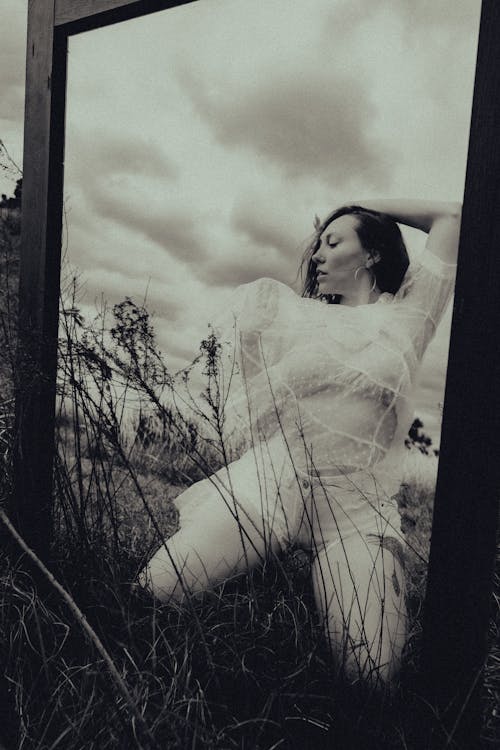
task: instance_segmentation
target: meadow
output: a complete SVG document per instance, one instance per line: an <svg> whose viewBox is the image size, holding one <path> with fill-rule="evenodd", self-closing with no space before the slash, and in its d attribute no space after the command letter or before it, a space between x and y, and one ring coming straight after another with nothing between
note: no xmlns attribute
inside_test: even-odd
<svg viewBox="0 0 500 750"><path fill-rule="evenodd" d="M147 310L127 298L93 322L84 321L77 306L77 281L69 275L63 293L55 440L53 536L47 572L18 544L0 552L0 643L3 679L0 685L0 748L30 750L103 750L135 748L245 750L346 748L420 748L419 707L414 685L418 682L422 611L437 458L422 453L414 443L408 450L398 502L406 540L406 584L411 626L399 683L394 689L377 693L360 684L347 684L334 670L313 602L307 553L292 546L248 574L184 603L161 605L135 584L138 572L155 549L177 529L178 515L174 501L184 488L223 465L229 458L215 441L203 437L203 415L188 420L168 399L171 377L156 344L153 325ZM2 346L0 414L0 439L2 471L1 497L2 505L11 489L16 288L18 269L16 232L2 227ZM483 690L483 724L481 748L499 747L500 733L498 710L500 691L500 569L497 565L492 605L490 647ZM206 339L199 352L205 363L208 399L216 405L217 342ZM441 746L454 748L453 737ZM126 405L134 403L133 417Z"/></svg>

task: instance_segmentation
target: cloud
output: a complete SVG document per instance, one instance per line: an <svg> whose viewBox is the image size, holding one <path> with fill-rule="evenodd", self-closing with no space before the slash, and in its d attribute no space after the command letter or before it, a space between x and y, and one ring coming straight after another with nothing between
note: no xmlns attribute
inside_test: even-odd
<svg viewBox="0 0 500 750"><path fill-rule="evenodd" d="M90 131L72 130L69 138L65 180L67 205L72 214L71 222L83 228L87 223L87 232L103 231L96 219L103 219L154 243L165 251L164 263L171 257L187 263L201 262L207 253L200 217L193 214L185 201L180 198L179 183L181 176L177 164L166 154L158 136L147 138L140 134L127 135L101 127ZM89 214L93 217L89 226Z"/></svg>
<svg viewBox="0 0 500 750"><path fill-rule="evenodd" d="M106 219L115 221L123 227L127 227L138 234L142 234L165 250L168 255L188 263L199 262L206 256L207 250L199 234L199 226L197 221L191 216L173 212L167 208L162 212L147 204L135 204L131 201L127 201L103 191L95 192L93 199L93 205L99 215Z"/></svg>
<svg viewBox="0 0 500 750"><path fill-rule="evenodd" d="M178 178L179 172L177 165L162 152L160 147L154 141L136 133L132 137L125 135L119 131L107 132L96 133L94 137L87 135L88 142L95 142L94 160L100 171L112 175L127 174L144 176L150 179L169 180L174 180Z"/></svg>
<svg viewBox="0 0 500 750"><path fill-rule="evenodd" d="M98 180L92 189L88 191L87 198L96 215L146 237L164 250L166 254L165 263L169 256L187 263L200 262L207 256L207 249L200 234L201 228L198 221L192 216L169 206L162 208L161 200L154 200L151 192L149 199L145 199L144 193L138 193L135 201L128 191L121 192L113 191L112 185L103 186Z"/></svg>
<svg viewBox="0 0 500 750"><path fill-rule="evenodd" d="M2 36L2 63L0 67L0 89L2 93L2 120L9 122L22 123L22 116L24 108L25 74L25 33L19 27L14 29L10 33Z"/></svg>
<svg viewBox="0 0 500 750"><path fill-rule="evenodd" d="M272 278L287 284L292 285L295 279L299 264L299 259L295 265L289 261L283 263L283 258L270 253L256 252L255 247L249 243L238 247L233 256L227 256L221 259L213 258L195 271L195 277L209 285L214 285L224 287L232 287L251 282L259 278L266 277Z"/></svg>
<svg viewBox="0 0 500 750"><path fill-rule="evenodd" d="M290 255L290 248L296 244L296 238L287 224L283 222L282 217L273 210L273 206L266 205L256 197L246 195L241 197L233 208L230 223L231 228L238 234L250 241L258 247L268 250L272 250L287 257Z"/></svg>
<svg viewBox="0 0 500 750"><path fill-rule="evenodd" d="M267 80L238 85L228 82L226 86L211 87L199 74L184 67L179 73L179 77L197 112L205 119L217 141L227 147L249 150L265 161L281 169L288 178L320 178L329 185L349 185L353 179L362 176L366 184L387 185L390 181L390 162L395 157L391 147L375 140L370 132L370 124L377 114L375 105L371 102L368 88L364 82L343 71L330 76L320 72L295 75L289 70L274 70Z"/></svg>
<svg viewBox="0 0 500 750"><path fill-rule="evenodd" d="M0 89L2 100L0 119L0 138L4 143L14 161L21 167L22 163L25 68L26 40L27 2L6 3L10 6L2 9L3 23L0 33L1 42ZM13 194L15 183L19 175L0 168L0 192L4 192L9 195Z"/></svg>
<svg viewBox="0 0 500 750"><path fill-rule="evenodd" d="M24 86L16 84L4 86L4 82L0 81L0 88L2 91L2 107L5 114L0 118L0 121L15 125L22 123L24 111Z"/></svg>
<svg viewBox="0 0 500 750"><path fill-rule="evenodd" d="M292 284L296 275L300 257L300 251L295 249L297 244L296 236L291 233L289 226L271 222L267 223L265 215L259 216L258 209L251 207L243 208L243 199L233 214L225 237L211 243L209 252L202 262L194 264L189 268L194 277L204 284L223 288L232 287L263 277L271 277L288 284Z"/></svg>
<svg viewBox="0 0 500 750"><path fill-rule="evenodd" d="M415 30L416 25L430 30L439 26L441 34L443 30L453 33L458 29L470 31L471 27L478 19L481 0L441 0L437 3L433 0L424 0L420 2L414 2L414 0L378 0L380 6L388 8L393 13L400 13L409 30Z"/></svg>
<svg viewBox="0 0 500 750"><path fill-rule="evenodd" d="M112 129L103 123L96 127L85 127L80 120L76 123L71 119L67 125L66 164L66 174L70 173L73 182L79 182L84 190L90 192L98 181L102 187L113 184L118 185L128 177L132 178L131 184L144 182L165 184L179 180L179 170L177 165L165 152L161 141L152 135L146 136L130 126L129 133L118 125Z"/></svg>
<svg viewBox="0 0 500 750"><path fill-rule="evenodd" d="M169 323L176 320L183 311L183 305L181 301L168 293L172 290L161 290L157 288L152 291L148 288L148 282L146 278L141 279L136 276L131 285L131 275L122 271L112 264L102 264L98 270L92 269L85 269L85 282L84 286L85 298L97 301L101 300L105 289L106 304L112 305L123 300L126 296L132 298L137 305L145 305L151 313Z"/></svg>
<svg viewBox="0 0 500 750"><path fill-rule="evenodd" d="M430 0L377 0L353 3L352 0L345 0L335 4L325 15L325 27L327 31L332 28L342 31L342 35L355 33L362 25L372 21L373 17L380 13L388 13L401 21L407 33L412 36L421 33L423 27L428 33L437 28L440 34L453 33L458 29L469 29L477 20L481 0L441 0L437 2Z"/></svg>
<svg viewBox="0 0 500 750"><path fill-rule="evenodd" d="M257 258L252 248L249 244L246 249L243 247L239 247L237 252L230 256L219 259L213 258L202 267L199 267L194 271L197 278L209 285L212 284L231 287L250 282L262 276L262 258Z"/></svg>
<svg viewBox="0 0 500 750"><path fill-rule="evenodd" d="M27 15L26 7L22 8L20 2L6 10L5 21L8 14L8 23L3 24L6 33L2 33L2 64L0 68L0 85L3 92L11 87L24 91L25 74L26 34Z"/></svg>

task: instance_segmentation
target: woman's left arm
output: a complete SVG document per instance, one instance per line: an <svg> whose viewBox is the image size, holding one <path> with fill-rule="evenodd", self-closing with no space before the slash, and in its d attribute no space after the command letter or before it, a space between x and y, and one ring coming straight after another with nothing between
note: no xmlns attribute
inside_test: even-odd
<svg viewBox="0 0 500 750"><path fill-rule="evenodd" d="M428 233L427 247L429 251L440 258L444 263L456 263L461 220L461 203L420 200L396 200L390 199L384 200L370 199L356 204L361 207L389 215L397 222L423 231Z"/></svg>

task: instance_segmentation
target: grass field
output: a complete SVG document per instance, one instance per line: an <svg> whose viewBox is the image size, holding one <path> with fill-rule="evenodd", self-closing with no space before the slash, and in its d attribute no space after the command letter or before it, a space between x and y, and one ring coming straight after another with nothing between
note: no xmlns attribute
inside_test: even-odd
<svg viewBox="0 0 500 750"><path fill-rule="evenodd" d="M139 569L159 541L137 491L138 484L165 537L176 528L176 512L172 500L181 489L156 473L113 462L114 456L97 456L94 448L91 455L56 464L56 534L50 569L79 605L129 689L127 700L100 654L57 592L35 583L25 563L3 560L1 604L6 684L4 706L9 706L10 730L2 737L6 747L41 748L122 748L130 747L215 748L331 747L334 740L344 747L370 746L398 747L405 720L398 696L386 696L381 711L380 698L336 681L314 606L308 573L308 558L293 548L267 565L182 607L174 604L162 607L131 586ZM409 651L406 667L406 680L410 689L414 655ZM413 608L418 612L418 592L413 591ZM415 507L412 512L418 529L420 514ZM418 634L412 647L418 651Z"/></svg>
<svg viewBox="0 0 500 750"><path fill-rule="evenodd" d="M56 535L49 567L84 613L128 689L126 696L95 645L57 591L34 579L25 560L2 560L1 595L2 656L5 678L2 704L7 715L2 724L4 748L243 748L420 747L415 737L413 685L418 668L420 609L425 568L416 558L408 567L413 631L408 647L399 690L385 698L335 680L309 586L308 558L293 548L258 570L185 605L158 606L154 600L131 586L141 565L158 544L158 533L148 518L137 489L138 484L165 537L176 529L177 517L173 499L182 489L154 471L144 470L145 456L125 466L112 455L84 448L84 456L56 462ZM433 459L414 454L408 468L402 509L409 536L422 553L427 548ZM495 668L494 655L487 679L494 695ZM495 719L490 699L489 713L490 733Z"/></svg>
<svg viewBox="0 0 500 750"><path fill-rule="evenodd" d="M315 611L310 583L308 556L292 547L251 573L183 604L161 605L133 585L139 570L157 546L176 529L178 520L173 499L187 486L204 475L204 462L215 468L220 457L212 444L202 443L190 422L176 422L170 410L157 411L166 382L147 317L126 304L122 311L125 335L117 349L102 332L85 330L74 307L65 313L66 331L61 341L55 470L54 538L50 552L50 571L65 591L57 588L22 553L0 554L0 643L3 678L0 689L0 747L6 750L98 750L135 748L245 750L348 748L420 748L421 728L415 687L419 669L420 623L430 531L436 459L410 450L398 502L407 543L407 584L411 631L398 688L378 694L361 685L348 685L334 674L328 649ZM482 748L499 747L500 648L500 588L497 568L492 606L491 645L483 692ZM4 372L4 397L1 404L2 496L8 494L12 421L12 395ZM123 389L141 403L142 417L131 422L123 416Z"/></svg>

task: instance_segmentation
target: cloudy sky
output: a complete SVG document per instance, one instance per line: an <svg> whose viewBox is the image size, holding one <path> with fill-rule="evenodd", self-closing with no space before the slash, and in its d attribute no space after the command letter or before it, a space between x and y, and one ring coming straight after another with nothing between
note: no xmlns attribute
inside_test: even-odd
<svg viewBox="0 0 500 750"><path fill-rule="evenodd" d="M92 316L103 297L111 304L129 295L140 303L145 297L173 371L192 359L209 320L220 310L229 291L239 284L267 275L294 286L303 241L311 233L314 214L324 215L336 205L378 196L462 200L481 0L327 0L200 0L191 4L70 38L65 186L69 262L79 270L85 294L80 300L83 311ZM0 30L1 137L15 161L21 164L26 8L23 0L2 0L2 15L10 19ZM416 408L437 444L439 440L439 406L443 395L451 308L426 356ZM417 232L405 232L410 250L419 251L425 238ZM13 175L0 171L0 192L13 193Z"/></svg>

